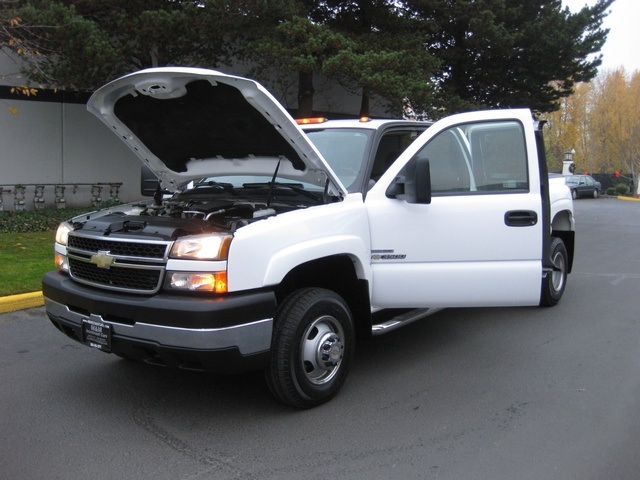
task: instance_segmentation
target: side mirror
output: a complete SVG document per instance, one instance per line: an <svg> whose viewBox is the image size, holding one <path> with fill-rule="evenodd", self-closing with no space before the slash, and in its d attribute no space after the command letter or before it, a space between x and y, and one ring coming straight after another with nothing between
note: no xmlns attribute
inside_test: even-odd
<svg viewBox="0 0 640 480"><path fill-rule="evenodd" d="M431 204L431 186L429 160L425 158L414 158L405 166L405 175L399 175L389 187L386 192L387 198L397 198L402 195L407 203L418 204Z"/></svg>

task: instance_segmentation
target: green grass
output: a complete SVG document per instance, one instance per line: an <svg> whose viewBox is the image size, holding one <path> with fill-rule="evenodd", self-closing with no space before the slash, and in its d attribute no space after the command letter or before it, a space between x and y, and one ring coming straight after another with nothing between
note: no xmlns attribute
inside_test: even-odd
<svg viewBox="0 0 640 480"><path fill-rule="evenodd" d="M40 291L42 276L47 272L55 269L53 261L54 257L54 241L55 231L49 231L18 233L0 233L0 296L3 296Z"/></svg>
<svg viewBox="0 0 640 480"><path fill-rule="evenodd" d="M24 211L0 211L0 297L10 295L40 291L42 276L48 271L54 270L54 242L55 230L60 222L73 216L93 210L91 207L77 207L66 209L51 209ZM111 204L107 202L100 206L107 206Z"/></svg>

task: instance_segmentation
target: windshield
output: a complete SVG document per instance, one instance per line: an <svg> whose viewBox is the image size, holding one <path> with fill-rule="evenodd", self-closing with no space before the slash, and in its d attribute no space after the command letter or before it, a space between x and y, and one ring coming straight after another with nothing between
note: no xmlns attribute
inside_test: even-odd
<svg viewBox="0 0 640 480"><path fill-rule="evenodd" d="M294 182L285 178L258 176L220 176L203 178L195 182L191 182L176 196L185 202L187 198L197 199L214 196L237 202L263 202L267 204L292 205L304 206L321 204L339 200L340 197L330 195L324 190L315 185L302 182Z"/></svg>
<svg viewBox="0 0 640 480"><path fill-rule="evenodd" d="M566 179L566 183L569 184L578 184L579 182L579 177L577 176L567 176Z"/></svg>
<svg viewBox="0 0 640 480"><path fill-rule="evenodd" d="M305 132L346 188L351 192L358 177L362 172L365 155L371 138L373 134L373 130L347 128L333 129L305 130Z"/></svg>
<svg viewBox="0 0 640 480"><path fill-rule="evenodd" d="M363 171L365 158L369 148L370 140L373 136L374 130L350 128L331 128L329 129L305 130L305 133L316 147L349 192L358 190L358 178L365 174ZM214 177L206 177L189 185L188 188L204 186L209 182L216 182L239 188L258 183L267 183L273 181L271 176L226 175ZM292 182L292 180L276 176L276 182L295 185L310 191L323 191L318 186L302 182Z"/></svg>

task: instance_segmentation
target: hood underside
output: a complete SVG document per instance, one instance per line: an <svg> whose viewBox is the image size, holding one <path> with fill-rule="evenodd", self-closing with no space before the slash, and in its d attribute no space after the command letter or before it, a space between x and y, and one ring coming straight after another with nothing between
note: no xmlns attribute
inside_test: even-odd
<svg viewBox="0 0 640 480"><path fill-rule="evenodd" d="M272 176L277 169L279 178L312 184L323 188L328 184L330 194L344 194L344 188L316 149L282 106L259 84L253 80L231 76L211 70L187 68L160 68L140 71L114 81L97 90L88 102L88 109L110 127L142 160L160 179L164 188L175 190L192 180L215 176L236 175Z"/></svg>

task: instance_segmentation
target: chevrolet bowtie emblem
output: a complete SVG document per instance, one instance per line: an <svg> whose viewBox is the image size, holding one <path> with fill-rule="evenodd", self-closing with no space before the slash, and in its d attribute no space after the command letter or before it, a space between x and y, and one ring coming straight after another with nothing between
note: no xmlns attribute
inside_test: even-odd
<svg viewBox="0 0 640 480"><path fill-rule="evenodd" d="M90 261L98 267L108 269L114 264L115 260L113 256L109 255L109 251L98 251L98 253L91 256Z"/></svg>

